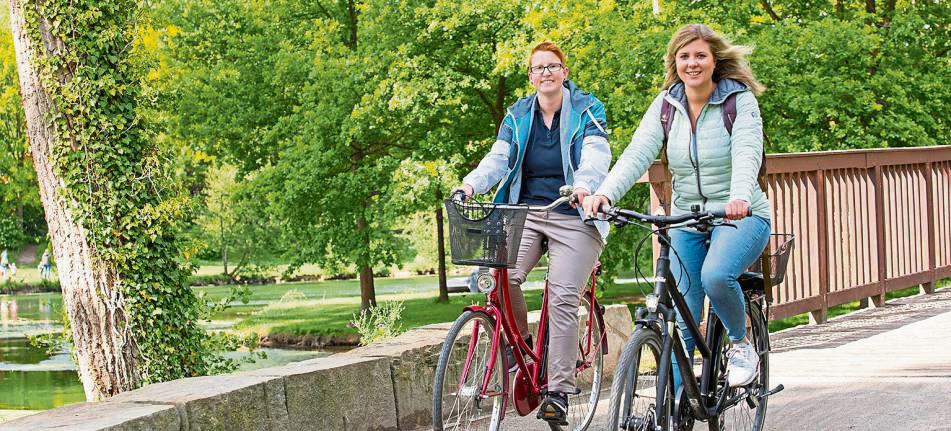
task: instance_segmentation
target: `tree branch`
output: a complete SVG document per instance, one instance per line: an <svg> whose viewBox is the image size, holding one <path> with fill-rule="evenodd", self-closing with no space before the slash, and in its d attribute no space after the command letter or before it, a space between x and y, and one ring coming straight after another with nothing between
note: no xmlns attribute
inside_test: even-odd
<svg viewBox="0 0 951 431"><path fill-rule="evenodd" d="M876 12L875 0L867 0L865 1L866 5L866 12L871 14L875 14Z"/></svg>
<svg viewBox="0 0 951 431"><path fill-rule="evenodd" d="M498 114L496 110L496 105L488 97L484 92L477 88L474 88L474 90L478 96L480 100L484 103L492 116L494 118L498 117Z"/></svg>
<svg viewBox="0 0 951 431"><path fill-rule="evenodd" d="M781 21L781 19L775 12L771 6L768 0L760 0L760 3L763 8L771 18L775 21Z"/></svg>
<svg viewBox="0 0 951 431"><path fill-rule="evenodd" d="M349 36L349 40L345 44L352 50L356 50L357 44L357 12L355 8L355 0L348 0L348 12Z"/></svg>

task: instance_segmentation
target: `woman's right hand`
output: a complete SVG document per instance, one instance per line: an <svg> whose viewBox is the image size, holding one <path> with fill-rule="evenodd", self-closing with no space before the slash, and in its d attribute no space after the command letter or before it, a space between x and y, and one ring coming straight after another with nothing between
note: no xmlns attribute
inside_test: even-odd
<svg viewBox="0 0 951 431"><path fill-rule="evenodd" d="M582 205L586 218L596 218L598 214L598 210L604 205L610 205L610 201L606 196L597 194L593 195L589 195L584 198Z"/></svg>
<svg viewBox="0 0 951 431"><path fill-rule="evenodd" d="M468 184L463 184L452 191L453 195L460 191L464 194L463 200L467 200L473 196L474 190L472 186Z"/></svg>

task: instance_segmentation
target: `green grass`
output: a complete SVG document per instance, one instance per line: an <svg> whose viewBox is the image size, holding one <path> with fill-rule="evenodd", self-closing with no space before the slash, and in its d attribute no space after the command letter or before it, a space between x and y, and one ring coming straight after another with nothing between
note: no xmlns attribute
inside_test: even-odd
<svg viewBox="0 0 951 431"><path fill-rule="evenodd" d="M238 319L234 329L247 333L253 332L262 335L284 334L298 336L329 336L355 334L356 330L348 325L354 314L359 312L359 297L339 297L320 299L297 299L284 301L278 300L268 305L235 307L225 311L230 314L215 317ZM431 289L427 292L420 292L386 295L378 295L378 302L399 300L403 302L404 308L400 322L403 331L429 324L454 321L462 312L464 307L474 304L484 305L485 295L478 293L451 294L449 303L438 303L435 291ZM623 303L630 304L640 303L641 293L635 284L624 284L603 292L598 300L605 304ZM524 292L529 310L538 310L541 305L542 289L531 289ZM302 290L309 298L320 294L319 284ZM257 292L253 298L259 299L272 298L277 294L277 288L272 292ZM542 276L533 274L532 278Z"/></svg>

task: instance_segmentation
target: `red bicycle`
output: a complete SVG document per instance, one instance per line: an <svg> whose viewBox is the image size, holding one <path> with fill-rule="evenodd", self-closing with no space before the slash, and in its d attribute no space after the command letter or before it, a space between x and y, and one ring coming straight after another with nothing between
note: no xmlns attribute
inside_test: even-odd
<svg viewBox="0 0 951 431"><path fill-rule="evenodd" d="M511 401L517 414L524 417L536 409L547 386L548 306L548 289L547 276L537 334L534 339L539 341L533 349L521 338L515 325L509 295L508 268L514 267L526 215L530 211L547 211L569 200L571 188L563 188L560 198L548 206L540 207L517 205L464 202L457 197L446 201L453 264L488 267L489 271L480 271L478 282L479 290L487 295L486 306L473 305L466 307L449 331L437 364L434 384L433 413L433 430L498 430ZM586 430L592 419L602 391L602 363L607 347L603 316L604 310L595 297L597 277L600 273L600 262L592 270L590 279L581 295L578 316L579 345L576 363L576 394L570 394L567 428L548 422L551 429ZM505 352L507 346L511 347L517 369L510 387L508 371L512 364L507 363Z"/></svg>

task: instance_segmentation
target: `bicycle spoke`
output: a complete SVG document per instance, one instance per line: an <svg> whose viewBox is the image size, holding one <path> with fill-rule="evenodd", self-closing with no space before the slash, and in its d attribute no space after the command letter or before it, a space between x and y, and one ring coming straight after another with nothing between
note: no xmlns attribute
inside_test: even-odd
<svg viewBox="0 0 951 431"><path fill-rule="evenodd" d="M434 391L434 429L459 431L464 430L497 430L498 423L501 419L501 405L506 394L504 384L506 376L501 368L502 362L500 351L492 349L493 322L483 313L466 312L455 324L448 335L437 366L437 376ZM488 368L492 355L496 356L492 370ZM483 385L488 385L483 393Z"/></svg>

